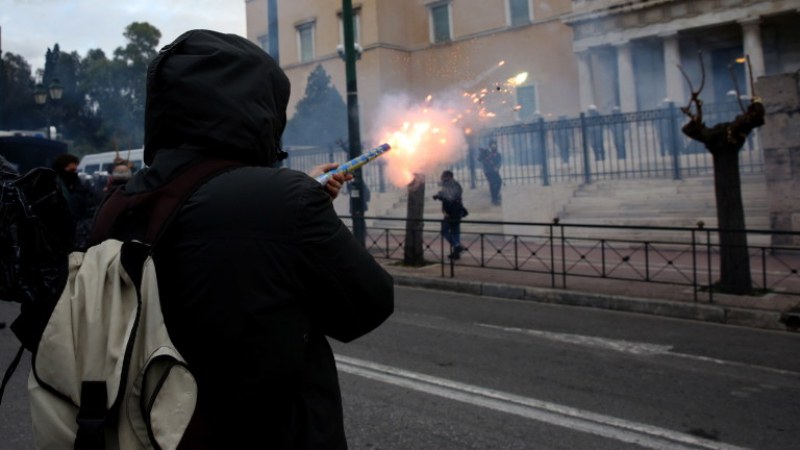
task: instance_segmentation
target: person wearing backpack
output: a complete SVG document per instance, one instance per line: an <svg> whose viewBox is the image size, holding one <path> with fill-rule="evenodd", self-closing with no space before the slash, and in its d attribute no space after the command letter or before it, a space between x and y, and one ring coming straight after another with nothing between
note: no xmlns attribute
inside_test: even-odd
<svg viewBox="0 0 800 450"><path fill-rule="evenodd" d="M153 254L164 321L170 336L197 381L198 405L179 448L251 448L342 449L347 447L336 364L327 338L349 342L373 330L393 312L393 281L336 215L328 191L310 176L293 170L272 167L286 155L280 148L290 90L289 80L275 61L258 46L240 36L193 29L163 48L148 67L145 121L145 162L149 167L140 171L119 191L123 195L135 195L162 187L201 164L215 161L231 163L231 167L207 180L188 197L157 242ZM96 225L93 244L108 238L130 239L140 233L148 211L132 211L109 223ZM113 197L100 207L97 222L101 222L105 208L113 208Z"/></svg>

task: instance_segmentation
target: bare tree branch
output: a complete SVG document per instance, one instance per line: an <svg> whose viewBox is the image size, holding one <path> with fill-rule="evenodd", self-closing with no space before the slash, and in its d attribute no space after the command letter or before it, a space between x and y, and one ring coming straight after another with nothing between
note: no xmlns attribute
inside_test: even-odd
<svg viewBox="0 0 800 450"><path fill-rule="evenodd" d="M692 93L694 92L694 88L690 78L689 77L683 67L679 64L677 66L687 83L689 88ZM680 109L689 115L688 114L687 112L691 106L692 98L690 98L689 102L686 107Z"/></svg>
<svg viewBox="0 0 800 450"><path fill-rule="evenodd" d="M702 55L702 51L698 51L698 55L701 71L701 77L700 86L696 91L690 79L683 68L679 64L678 67L689 85L691 92L691 96L689 102L686 107L680 109L681 111L690 118L691 122L698 127L702 127L702 107L703 103L700 96L705 84L705 70ZM692 114L691 107L693 103L695 106L695 114Z"/></svg>

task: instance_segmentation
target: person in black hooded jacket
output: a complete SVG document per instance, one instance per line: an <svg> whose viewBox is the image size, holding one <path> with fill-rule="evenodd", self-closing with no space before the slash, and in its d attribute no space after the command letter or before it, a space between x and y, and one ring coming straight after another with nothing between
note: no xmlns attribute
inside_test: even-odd
<svg viewBox="0 0 800 450"><path fill-rule="evenodd" d="M244 38L205 30L191 30L164 47L148 68L144 159L149 168L139 171L123 189L132 194L158 188L205 159L235 160L243 165L213 177L190 196L155 247L154 255L164 318L171 337L197 379L199 397L197 409L181 448L271 448L336 449L347 448L336 365L326 336L346 342L368 333L384 321L393 311L393 281L337 217L328 191L306 173L272 167L284 154L279 147L291 85L282 70L262 49Z"/></svg>

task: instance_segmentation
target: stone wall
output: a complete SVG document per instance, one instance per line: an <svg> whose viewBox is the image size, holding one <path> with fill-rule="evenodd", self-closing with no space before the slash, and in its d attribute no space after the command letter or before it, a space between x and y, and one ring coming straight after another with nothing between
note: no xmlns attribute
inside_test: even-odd
<svg viewBox="0 0 800 450"><path fill-rule="evenodd" d="M789 231L800 232L800 72L762 77L756 83L756 93L764 99L766 110L765 125L761 127L760 134L764 155L764 170L767 184L771 229L777 231ZM787 245L800 246L800 237L774 236L773 245Z"/></svg>

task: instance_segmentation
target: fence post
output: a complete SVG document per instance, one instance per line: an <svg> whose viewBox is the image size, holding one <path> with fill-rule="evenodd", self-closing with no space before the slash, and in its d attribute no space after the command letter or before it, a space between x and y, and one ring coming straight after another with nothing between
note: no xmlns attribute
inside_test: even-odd
<svg viewBox="0 0 800 450"><path fill-rule="evenodd" d="M668 119L670 138L670 147L672 159L673 171L673 179L677 180L681 180L681 171L679 141L680 137L677 125L677 109L673 101L668 102L668 111L669 115Z"/></svg>
<svg viewBox="0 0 800 450"><path fill-rule="evenodd" d="M551 287L556 288L555 255L554 228L554 224L549 224L548 227L549 231L550 249L551 265L550 269L551 273ZM554 223L557 224L558 218L554 219Z"/></svg>
<svg viewBox="0 0 800 450"><path fill-rule="evenodd" d="M546 144L545 125L544 118L540 116L538 121L539 131L539 147L541 152L540 159L541 157L542 171L541 170L542 177L542 183L545 187L550 185L549 167Z"/></svg>
<svg viewBox="0 0 800 450"><path fill-rule="evenodd" d="M481 144L477 139L475 135L471 135L467 138L468 150L468 165L470 184L470 189L476 189L476 174L475 153L477 146Z"/></svg>
<svg viewBox="0 0 800 450"><path fill-rule="evenodd" d="M698 302L698 288L699 290L698 281L697 254L696 243L696 230L692 229L691 232L692 263L693 279L693 301ZM699 222L698 225L699 228Z"/></svg>
<svg viewBox="0 0 800 450"><path fill-rule="evenodd" d="M385 161L383 160L379 160L378 163L379 186L379 193L385 193L386 191L385 178Z"/></svg>
<svg viewBox="0 0 800 450"><path fill-rule="evenodd" d="M591 174L589 153L588 140L587 126L586 121L586 116L584 112L581 112L579 117L580 119L581 136L582 144L583 161L584 181L587 184L591 184Z"/></svg>

